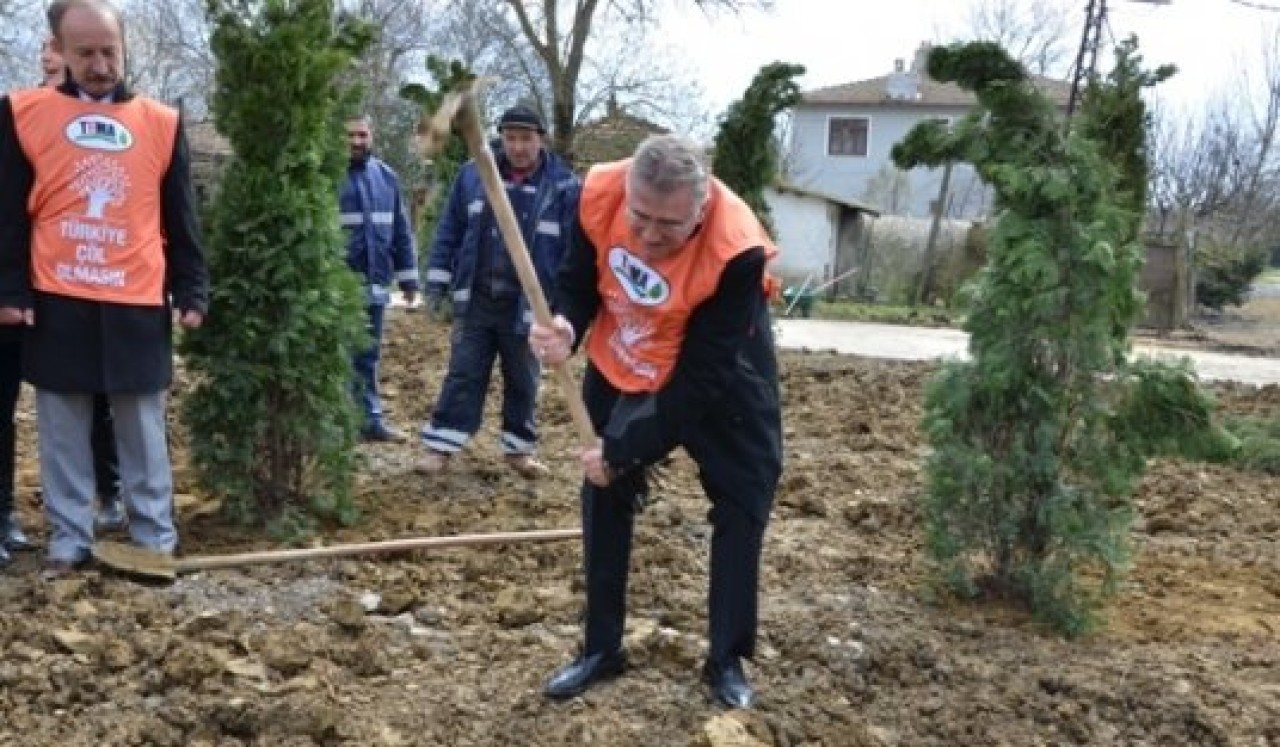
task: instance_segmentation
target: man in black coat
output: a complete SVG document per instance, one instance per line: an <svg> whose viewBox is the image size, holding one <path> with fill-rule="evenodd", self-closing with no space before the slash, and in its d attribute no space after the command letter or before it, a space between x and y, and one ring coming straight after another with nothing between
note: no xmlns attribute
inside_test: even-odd
<svg viewBox="0 0 1280 747"><path fill-rule="evenodd" d="M708 627L709 650L703 673L715 699L729 708L749 708L755 699L741 662L754 653L757 622L757 591L763 539L782 465L782 440L777 372L765 292L765 264L777 251L747 204L709 174L698 145L675 135L647 138L631 160L593 167L584 181L576 230L556 281L554 324L533 326L529 343L540 360L559 365L582 340L589 360L583 387L584 402L601 439L580 454L585 478L581 493L586 601L585 639L580 657L552 674L544 693L554 699L570 698L626 667L622 644L627 580L634 521L646 493L645 470L680 445L698 465L712 526Z"/></svg>
<svg viewBox="0 0 1280 747"><path fill-rule="evenodd" d="M55 48L66 61L68 78L59 88L22 91L0 101L0 323L24 325L23 377L36 388L42 484L50 533L46 574L62 576L87 560L93 540L94 478L89 446L94 393L106 393L114 416L122 480L134 543L158 552L172 552L178 543L172 508L172 479L165 434L165 396L172 379L172 324L194 329L202 323L208 300L208 276L199 239L186 140L175 110L128 91L122 83L123 31L119 10L104 0L72 0L58 4L53 23Z"/></svg>

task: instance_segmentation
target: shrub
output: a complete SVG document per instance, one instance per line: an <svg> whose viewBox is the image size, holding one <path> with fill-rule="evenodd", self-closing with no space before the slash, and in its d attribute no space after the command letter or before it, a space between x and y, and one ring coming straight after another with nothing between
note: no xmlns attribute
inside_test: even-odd
<svg viewBox="0 0 1280 747"><path fill-rule="evenodd" d="M740 100L734 102L722 118L715 139L713 172L748 204L772 234L773 227L763 189L774 184L778 177L778 145L774 137L776 117L800 101L801 93L795 78L804 74L804 66L775 62L760 68Z"/></svg>
<svg viewBox="0 0 1280 747"><path fill-rule="evenodd" d="M1199 438L1213 441L1208 406L1188 370L1162 364L1127 362L1128 334L1143 306L1135 284L1142 257L1136 238L1140 204L1133 186L1145 181L1119 172L1114 164L1136 168L1143 162L1122 151L1141 146L1146 117L1140 90L1166 77L1170 71L1142 72L1133 45L1122 45L1105 91L1087 96L1080 127L1067 134L1053 106L1030 83L1021 67L994 43L980 42L933 48L927 70L936 81L955 82L977 93L978 107L952 127L934 121L916 126L892 152L901 168L967 160L994 189L998 216L986 241L987 265L978 275L965 326L970 334L971 361L947 363L926 389L924 428L932 449L927 465L928 485L922 498L928 551L942 577L961 593L993 592L1025 602L1035 614L1069 636L1081 633L1097 622L1097 608L1116 588L1131 559L1132 495L1153 445Z"/></svg>
<svg viewBox="0 0 1280 747"><path fill-rule="evenodd" d="M416 228L421 266L428 267L429 251L434 242L436 227L450 191L460 169L470 158L465 141L458 133L453 132L439 152L432 155L429 171L429 197ZM426 67L437 87L431 90L419 83L405 84L399 95L418 109L422 117L430 117L436 112L448 93L475 77L459 60L447 60L434 56L427 56Z"/></svg>
<svg viewBox="0 0 1280 747"><path fill-rule="evenodd" d="M185 399L182 414L192 438L191 456L201 485L219 497L232 517L243 522L264 521L295 536L314 517L355 518L350 496L356 417L349 391L352 351L366 343L363 296L355 275L347 269L335 197L345 161L341 123L349 97L334 84L370 36L366 27L334 24L333 0L271 0L254 4L214 0L208 6L213 23L212 47L218 59L217 84L211 100L218 129L227 137L235 151L213 203L208 254L213 285L210 317L204 327L184 338L182 347L194 376L194 391Z"/></svg>
<svg viewBox="0 0 1280 747"><path fill-rule="evenodd" d="M1212 247L1204 249L1197 254L1195 290L1197 303L1207 308L1220 311L1227 306L1240 306L1245 302L1247 293L1252 283L1266 268L1267 254L1261 250L1239 247Z"/></svg>
<svg viewBox="0 0 1280 747"><path fill-rule="evenodd" d="M1273 475L1280 475L1280 418L1228 418L1226 428L1240 441L1240 447L1232 461L1236 466Z"/></svg>

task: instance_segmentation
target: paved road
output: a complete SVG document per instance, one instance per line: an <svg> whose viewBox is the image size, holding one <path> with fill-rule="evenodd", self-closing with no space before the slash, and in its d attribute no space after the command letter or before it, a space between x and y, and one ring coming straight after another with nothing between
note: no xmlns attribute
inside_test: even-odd
<svg viewBox="0 0 1280 747"><path fill-rule="evenodd" d="M1259 283L1252 286L1249 292L1249 298L1280 298L1280 284L1274 283Z"/></svg>
<svg viewBox="0 0 1280 747"><path fill-rule="evenodd" d="M777 323L780 330L778 343L782 347L788 349L831 350L841 353L900 360L926 360L967 356L968 334L960 330L821 320L781 319ZM1137 354L1161 358L1191 357L1201 378L1211 380L1230 380L1259 385L1280 383L1280 359L1227 354L1138 344L1134 346Z"/></svg>

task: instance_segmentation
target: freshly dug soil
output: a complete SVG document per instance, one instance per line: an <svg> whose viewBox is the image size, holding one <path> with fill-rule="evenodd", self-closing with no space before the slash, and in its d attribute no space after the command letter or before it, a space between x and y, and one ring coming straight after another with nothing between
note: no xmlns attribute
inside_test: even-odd
<svg viewBox="0 0 1280 747"><path fill-rule="evenodd" d="M726 713L711 704L697 674L705 650L708 507L687 457L672 458L655 502L640 518L631 582L628 645L634 665L626 675L566 704L549 703L539 694L545 675L576 653L582 600L577 543L440 551L373 561L346 560L202 573L159 588L93 571L49 584L38 579L39 554L24 554L0 578L0 745L76 745L815 745L1280 745L1280 491L1275 478L1203 464L1157 461L1141 487L1136 570L1108 611L1109 626L1084 640L1066 642L1013 608L953 602L930 591L916 506L924 444L918 429L921 391L933 367L835 356L786 355L784 361L787 466L766 544L759 653L748 669L761 697L753 713ZM410 471L418 445L361 445L360 524L316 538L330 543L413 536L576 526L578 481L573 430L559 392L548 376L540 415L550 479L528 483L503 467L496 447L497 385L492 389L484 430L445 475L427 479ZM397 427L415 433L434 401L448 356L446 332L417 313L398 310L390 319L383 369L387 402ZM268 537L223 522L181 467L184 437L174 430L183 550L191 555L268 548ZM28 527L43 534L29 401L23 400L19 510ZM1214 389L1228 411L1280 417L1280 389L1220 385Z"/></svg>

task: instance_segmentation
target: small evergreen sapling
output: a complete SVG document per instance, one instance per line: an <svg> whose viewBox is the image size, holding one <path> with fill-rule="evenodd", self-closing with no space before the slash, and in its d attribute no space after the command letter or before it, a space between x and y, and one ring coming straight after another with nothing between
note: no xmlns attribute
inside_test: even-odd
<svg viewBox="0 0 1280 747"><path fill-rule="evenodd" d="M352 96L334 84L371 36L367 26L335 22L333 0L270 0L250 6L230 0L211 0L208 6L218 67L212 106L218 128L235 150L212 205L208 249L212 286L211 313L205 327L185 337L182 347L195 382L181 412L191 436L191 456L201 486L221 498L228 513L241 522L268 523L291 534L307 528L317 518L354 519L351 499L356 413L349 391L352 352L367 343L362 289L345 264L345 241L338 224L336 194L346 157L341 124Z"/></svg>

